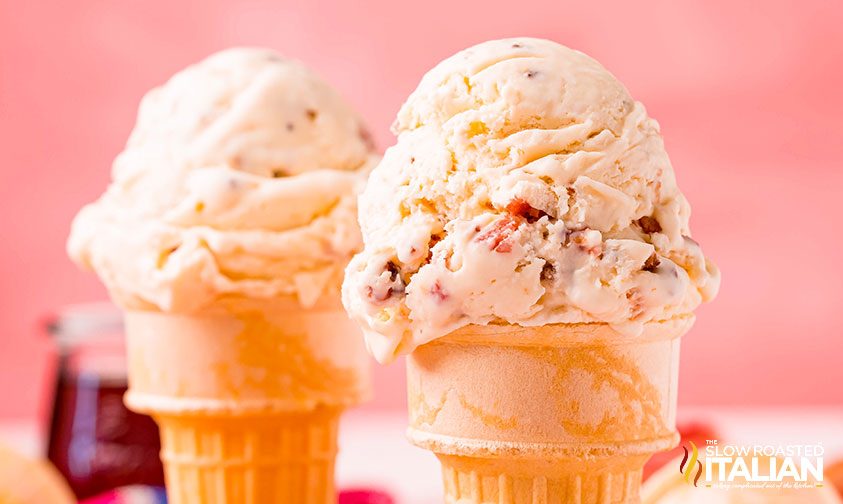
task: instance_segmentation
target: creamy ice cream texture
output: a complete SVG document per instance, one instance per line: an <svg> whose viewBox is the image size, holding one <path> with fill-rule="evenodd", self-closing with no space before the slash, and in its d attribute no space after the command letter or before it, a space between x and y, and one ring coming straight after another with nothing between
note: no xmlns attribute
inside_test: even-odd
<svg viewBox="0 0 843 504"><path fill-rule="evenodd" d="M606 322L622 334L637 335L645 322L663 320L687 313L717 294L719 273L692 238L688 224L690 207L678 187L657 124L610 73L592 58L548 40L520 38L486 42L449 57L427 73L401 109L393 127L398 139L372 173L358 206L365 247L348 265L342 299L350 314L363 326L370 351L383 363L465 325L499 323L534 326L556 323Z"/></svg>
<svg viewBox="0 0 843 504"><path fill-rule="evenodd" d="M178 73L164 85L149 92L142 101L136 125L123 152L114 161L111 184L99 200L85 207L74 220L67 250L75 261L96 271L118 303L131 309L154 309L173 312L192 312L228 295L255 298L295 296L303 306L313 305L325 293L336 298L345 263L362 245L356 219L356 195L376 157L372 143L359 117L330 86L301 64L266 50L245 48L222 51Z"/></svg>

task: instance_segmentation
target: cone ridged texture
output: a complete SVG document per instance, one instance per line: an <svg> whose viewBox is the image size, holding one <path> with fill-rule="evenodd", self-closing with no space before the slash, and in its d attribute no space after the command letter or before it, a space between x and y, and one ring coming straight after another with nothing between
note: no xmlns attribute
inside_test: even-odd
<svg viewBox="0 0 843 504"><path fill-rule="evenodd" d="M466 457L440 456L445 492L445 503L450 504L630 504L640 502L638 495L641 478L641 466L647 457L642 457L610 467L594 467L585 462L573 461L564 462L530 461L521 461L516 469L506 464L498 464L488 459Z"/></svg>
<svg viewBox="0 0 843 504"><path fill-rule="evenodd" d="M131 311L126 314L127 346L129 361L129 389L124 400L131 409L152 415L160 429L168 497L170 504L254 504L275 503L318 504L336 503L334 483L334 462L337 451L337 427L341 411L366 399L370 393L368 359L360 336L343 312L332 309L304 310L297 306L241 300L205 313L186 315Z"/></svg>
<svg viewBox="0 0 843 504"><path fill-rule="evenodd" d="M274 415L259 417L241 417L219 418L157 416L162 438L162 459L165 465L169 501L174 504L202 503L209 504L239 503L250 504L281 502L308 504L323 504L336 502L333 480L339 410L320 410L306 414Z"/></svg>

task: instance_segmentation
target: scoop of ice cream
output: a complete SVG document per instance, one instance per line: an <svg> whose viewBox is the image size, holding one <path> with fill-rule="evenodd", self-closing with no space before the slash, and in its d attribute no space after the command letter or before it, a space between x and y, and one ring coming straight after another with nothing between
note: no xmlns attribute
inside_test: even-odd
<svg viewBox="0 0 843 504"><path fill-rule="evenodd" d="M399 139L373 171L360 201L360 221L366 248L349 263L342 297L349 312L364 328L370 350L382 362L468 324L505 323L532 326L554 323L606 322L626 333L636 333L644 322L687 313L716 294L720 275L689 236L689 205L679 190L657 124L608 71L590 57L550 41L527 38L491 41L460 52L428 72L400 110L394 129Z"/></svg>
<svg viewBox="0 0 843 504"><path fill-rule="evenodd" d="M83 208L74 221L68 245L69 255L77 262L96 271L119 303L130 308L151 308L169 311L192 311L222 296L266 297L296 295L303 305L312 305L329 287L336 298L344 265L361 244L356 218L356 194L374 159L372 143L359 117L332 88L300 63L261 49L228 49L176 74L164 85L149 92L142 101L136 125L123 152L114 161L111 184L99 200Z"/></svg>

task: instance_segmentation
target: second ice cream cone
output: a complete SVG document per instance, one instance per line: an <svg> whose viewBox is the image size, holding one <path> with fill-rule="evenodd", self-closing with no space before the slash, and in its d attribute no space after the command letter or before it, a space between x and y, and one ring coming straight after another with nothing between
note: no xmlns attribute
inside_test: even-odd
<svg viewBox="0 0 843 504"><path fill-rule="evenodd" d="M357 221L356 194L378 154L361 119L330 86L301 63L261 48L230 48L189 66L143 97L136 124L123 152L114 160L111 184L97 201L85 206L74 220L67 250L80 266L96 271L114 299L126 312L130 387L125 401L132 409L151 414L160 424L170 503L256 503L279 502L321 504L335 501L332 478L338 416L343 409L364 400L369 390L364 343L340 307L338 289L345 264L362 245Z"/></svg>
<svg viewBox="0 0 843 504"><path fill-rule="evenodd" d="M642 466L653 453L673 447L679 439L674 426L680 336L689 329L694 319L691 315L648 324L640 337L625 338L605 324L558 324L533 328L513 326L469 326L416 349L407 360L410 416L409 437L414 444L433 451L442 463L447 504L638 503Z"/></svg>
<svg viewBox="0 0 843 504"><path fill-rule="evenodd" d="M351 333L357 331L335 305L303 310L290 301L267 301L229 300L205 312L189 316L150 312L130 312L126 314L130 388L125 401L132 409L151 414L161 427L162 451L170 502L239 503L288 502L315 504L335 502L333 471L337 447L337 423L342 410L367 398L369 391L366 357L362 344Z"/></svg>

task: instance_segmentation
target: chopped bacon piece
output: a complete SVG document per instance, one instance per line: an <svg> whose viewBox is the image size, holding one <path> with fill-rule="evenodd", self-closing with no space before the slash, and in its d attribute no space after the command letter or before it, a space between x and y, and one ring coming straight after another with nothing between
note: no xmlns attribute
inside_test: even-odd
<svg viewBox="0 0 843 504"><path fill-rule="evenodd" d="M521 198L516 198L511 200L506 207L507 212L513 215L524 218L531 223L536 221L547 214L544 212L531 206L528 202Z"/></svg>
<svg viewBox="0 0 843 504"><path fill-rule="evenodd" d="M442 287L438 280L434 282L434 283L430 290L430 294L436 298L440 302L444 301L448 299L449 295Z"/></svg>
<svg viewBox="0 0 843 504"><path fill-rule="evenodd" d="M514 217L510 215L506 215L495 222L484 231L476 237L476 241L488 243L489 249L500 253L508 253L512 251L512 234L519 228L519 221Z"/></svg>
<svg viewBox="0 0 843 504"><path fill-rule="evenodd" d="M630 305L630 315L632 319L634 319L641 315L644 311L645 307L645 299L640 290L636 288L633 288L626 292L626 297Z"/></svg>
<svg viewBox="0 0 843 504"><path fill-rule="evenodd" d="M637 222L643 231L648 234L657 233L662 231L659 221L654 218L649 216L639 218Z"/></svg>
<svg viewBox="0 0 843 504"><path fill-rule="evenodd" d="M654 272L660 264L660 261L657 254L653 253L645 262L642 270L650 272Z"/></svg>

